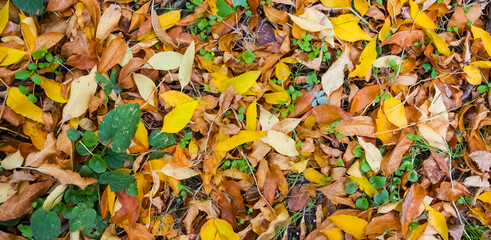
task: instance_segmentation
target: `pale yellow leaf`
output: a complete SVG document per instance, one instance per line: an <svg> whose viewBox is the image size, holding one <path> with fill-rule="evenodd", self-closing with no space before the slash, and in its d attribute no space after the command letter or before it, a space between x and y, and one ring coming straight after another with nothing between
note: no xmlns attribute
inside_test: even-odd
<svg viewBox="0 0 491 240"><path fill-rule="evenodd" d="M163 126L161 132L176 133L183 129L188 123L192 117L198 103L198 100L182 104L173 109L172 111L165 115L164 120Z"/></svg>
<svg viewBox="0 0 491 240"><path fill-rule="evenodd" d="M490 55L491 57L491 37L490 33L487 32L481 28L473 26L471 26L471 29L474 39L476 39L480 38L482 41L485 49L489 56Z"/></svg>
<svg viewBox="0 0 491 240"><path fill-rule="evenodd" d="M94 69L88 74L90 75L83 76L75 80L71 83L69 100L68 101L63 109L63 114L62 121L64 122L72 118L75 118L80 116L86 112L89 106L90 100L95 93L98 85L95 79L95 71Z"/></svg>
<svg viewBox="0 0 491 240"><path fill-rule="evenodd" d="M375 60L377 55L376 48L377 37L375 36L368 44L364 49L361 54L359 58L359 63L356 67L356 69L349 74L349 77L365 77L371 69L372 65Z"/></svg>
<svg viewBox="0 0 491 240"><path fill-rule="evenodd" d="M346 172L348 175L353 176L358 178L362 178L363 176L360 170L360 163L359 161L355 161Z"/></svg>
<svg viewBox="0 0 491 240"><path fill-rule="evenodd" d="M11 187L9 183L0 183L0 203L2 203L4 202L12 196L16 194L16 190Z"/></svg>
<svg viewBox="0 0 491 240"><path fill-rule="evenodd" d="M382 159L383 158L378 148L373 144L369 142L365 142L361 137L357 137L360 145L361 145L365 152L366 161L367 161L373 171L376 173L380 170L380 167Z"/></svg>
<svg viewBox="0 0 491 240"><path fill-rule="evenodd" d="M51 192L47 197L44 202L42 208L47 211L49 211L63 199L64 194L63 194L67 187L68 186L61 184L63 185L59 185L53 190Z"/></svg>
<svg viewBox="0 0 491 240"><path fill-rule="evenodd" d="M0 53L4 54L5 56L1 62L0 61L0 66L6 66L17 63L18 62L27 54L27 52L12 48L4 47L0 47Z"/></svg>
<svg viewBox="0 0 491 240"><path fill-rule="evenodd" d="M10 0L8 0L4 6L0 11L0 33L2 33L6 26L8 22L9 14L8 15L9 10L9 6Z"/></svg>
<svg viewBox="0 0 491 240"><path fill-rule="evenodd" d="M10 170L21 167L24 161L24 157L21 155L20 151L16 151L16 152L9 155L3 160L0 162L0 166L5 169Z"/></svg>
<svg viewBox="0 0 491 240"><path fill-rule="evenodd" d="M322 25L318 23L313 22L300 17L295 16L291 14L289 14L289 15L293 22L303 29L312 32L317 32L325 30L329 30L329 27Z"/></svg>
<svg viewBox="0 0 491 240"><path fill-rule="evenodd" d="M179 165L172 163L165 165L160 171L168 176L173 177L179 180L182 180L190 178L199 174L198 173L192 169L188 167L179 166Z"/></svg>
<svg viewBox="0 0 491 240"><path fill-rule="evenodd" d="M481 73L478 69L471 65L466 65L468 66L464 66L463 70L466 74L466 76L465 77L468 82L473 85L480 85L482 81L482 77Z"/></svg>
<svg viewBox="0 0 491 240"><path fill-rule="evenodd" d="M61 96L61 92L62 88L61 89L61 84L51 79L46 78L42 76L41 77L41 85L40 85L44 90L47 96L54 101L60 103L65 103L69 101Z"/></svg>
<svg viewBox="0 0 491 240"><path fill-rule="evenodd" d="M389 55L381 57L380 57L375 60L372 65L373 67L380 68L387 67L391 67L390 63L391 61L395 61L397 65L400 65L402 61L401 57L396 55Z"/></svg>
<svg viewBox="0 0 491 240"><path fill-rule="evenodd" d="M350 234L354 236L354 237L358 239L362 239L365 234L365 228L368 224L368 222L363 219L356 217L357 216L347 215L342 214L340 215L330 216L329 219L339 228L345 232Z"/></svg>
<svg viewBox="0 0 491 240"><path fill-rule="evenodd" d="M268 133L268 143L279 153L288 156L295 156L299 155L298 151L296 149L296 142L286 134L273 130L269 130Z"/></svg>
<svg viewBox="0 0 491 240"><path fill-rule="evenodd" d="M264 232L256 239L259 240L269 240L273 239L276 235L277 229L278 229L282 226L286 226L285 225L290 217L288 211L285 206L284 204L278 204L274 209L274 216L276 216L271 222L266 232Z"/></svg>
<svg viewBox="0 0 491 240"><path fill-rule="evenodd" d="M186 50L181 60L179 71L179 81L181 85L181 89L183 89L189 82L191 78L193 64L194 60L195 52L195 44L193 40L190 45Z"/></svg>
<svg viewBox="0 0 491 240"><path fill-rule="evenodd" d="M155 84L153 80L142 74L134 73L133 74L133 78L140 94L145 101L149 104L154 107L157 107L155 99L157 89Z"/></svg>
<svg viewBox="0 0 491 240"><path fill-rule="evenodd" d="M266 131L240 131L238 134L219 142L216 148L216 151L222 152L226 152L235 148L236 147L245 143L252 142L260 139L268 135Z"/></svg>
<svg viewBox="0 0 491 240"><path fill-rule="evenodd" d="M437 148L443 150L447 151L448 149L446 142L442 136L426 124L425 123L422 123L418 124L418 130L421 136L427 141L429 145Z"/></svg>
<svg viewBox="0 0 491 240"><path fill-rule="evenodd" d="M175 107L182 104L194 101L193 99L184 93L179 91L171 90L165 92L160 95L164 101L168 104L173 107Z"/></svg>
<svg viewBox="0 0 491 240"><path fill-rule="evenodd" d="M170 51L166 51L168 52L160 52L152 56L148 61L148 65L144 65L143 68L152 68L154 69L166 71L178 68L181 64L181 63L183 56L181 53Z"/></svg>
<svg viewBox="0 0 491 240"><path fill-rule="evenodd" d="M118 23L120 19L122 14L121 11L121 7L117 4L111 4L111 5L107 7L104 11L104 12L100 18L96 31L96 38L103 40L108 36L111 31Z"/></svg>
<svg viewBox="0 0 491 240"><path fill-rule="evenodd" d="M307 165L309 161L307 160L302 160L302 161L295 163L292 164L291 167L292 172L298 173L302 173L305 169L306 170Z"/></svg>
<svg viewBox="0 0 491 240"><path fill-rule="evenodd" d="M260 115L259 119L261 127L261 128L263 131L267 131L271 130L274 125L279 122L279 118L272 114L268 111L261 107L260 110Z"/></svg>
<svg viewBox="0 0 491 240"><path fill-rule="evenodd" d="M164 31L172 27L180 20L181 16L180 11L182 10L173 10L168 12L167 12L159 16L159 21L161 26Z"/></svg>
<svg viewBox="0 0 491 240"><path fill-rule="evenodd" d="M342 54L341 55L322 76L321 80L322 87L324 91L328 98L334 91L341 87L344 82L344 69L347 64L350 64L349 51L348 47L346 45Z"/></svg>
<svg viewBox="0 0 491 240"><path fill-rule="evenodd" d="M384 100L383 104L383 108L385 115L389 121L390 122L400 128L406 128L408 124L407 119L405 113L405 109L403 103L399 100L391 96L391 98L389 99Z"/></svg>
<svg viewBox="0 0 491 240"><path fill-rule="evenodd" d="M122 59L120 60L119 65L122 66L126 65L133 57L133 54L130 48L126 47L126 51ZM145 64L144 68L146 66Z"/></svg>
<svg viewBox="0 0 491 240"><path fill-rule="evenodd" d="M434 85L435 93L433 97L433 99L429 108L428 109L431 115L430 115L432 120L439 120L445 123L449 123L449 118L447 110L443 100L443 96L442 93L436 85ZM443 134L446 134L446 127L445 130Z"/></svg>
<svg viewBox="0 0 491 240"><path fill-rule="evenodd" d="M256 130L257 118L257 101L253 101L248 107L246 113L246 130L249 131L254 131Z"/></svg>
<svg viewBox="0 0 491 240"><path fill-rule="evenodd" d="M367 33L362 30L358 24L359 20L355 15L351 14L344 14L337 17L330 18L331 22L333 26L335 35L342 40L346 41L353 42L361 40L367 40L367 41L372 39Z"/></svg>
<svg viewBox="0 0 491 240"><path fill-rule="evenodd" d="M43 119L42 116L43 112L41 108L36 105L28 100L27 96L21 93L17 87L10 87L8 93L6 104L8 106L15 112L25 117L38 122L43 123Z"/></svg>
<svg viewBox="0 0 491 240"><path fill-rule="evenodd" d="M434 209L430 206L428 204L424 203L426 211L427 209L429 213L428 223L440 234L440 235L444 240L448 240L448 226L447 226L445 217L439 212Z"/></svg>

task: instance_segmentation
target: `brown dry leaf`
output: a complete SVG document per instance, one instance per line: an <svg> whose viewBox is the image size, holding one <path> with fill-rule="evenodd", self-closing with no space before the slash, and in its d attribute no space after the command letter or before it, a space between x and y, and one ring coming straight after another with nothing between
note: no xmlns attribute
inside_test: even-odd
<svg viewBox="0 0 491 240"><path fill-rule="evenodd" d="M55 32L50 32L42 34L35 39L35 43L34 52L41 49L45 47L49 49L57 44L63 39L65 35L61 33Z"/></svg>
<svg viewBox="0 0 491 240"><path fill-rule="evenodd" d="M413 184L406 194L404 201L402 205L402 208L400 216L400 220L403 234L407 232L409 226L412 222L419 214L419 209L422 204L426 194L425 190L418 184Z"/></svg>
<svg viewBox="0 0 491 240"><path fill-rule="evenodd" d="M32 203L46 192L53 182L51 180L47 180L41 182L35 183L28 186L21 192L14 195L4 202L0 207L0 221L6 221L20 217L25 214L29 212L32 207Z"/></svg>
<svg viewBox="0 0 491 240"><path fill-rule="evenodd" d="M99 21L97 26L96 35L95 35L99 40L103 40L108 36L110 32L118 23L120 19L121 15L121 7L116 4L112 4L106 8Z"/></svg>
<svg viewBox="0 0 491 240"><path fill-rule="evenodd" d="M381 165L381 169L384 175L388 176L395 172L400 165L402 158L412 145L413 141L406 136L409 134L414 134L414 130L410 128L406 128L401 131L399 138L393 150L389 153L384 156Z"/></svg>
<svg viewBox="0 0 491 240"><path fill-rule="evenodd" d="M97 66L97 69L99 73L105 73L115 65L119 63L123 58L126 52L126 44L124 40L120 38L116 37L116 38L112 39L102 53L101 59Z"/></svg>
<svg viewBox="0 0 491 240"><path fill-rule="evenodd" d="M357 135L358 136L373 137L375 130L375 123L371 117L365 116L356 116L348 119L343 119L338 123L334 129L345 136L353 136Z"/></svg>
<svg viewBox="0 0 491 240"><path fill-rule="evenodd" d="M51 132L49 135L48 133L44 146L44 148L38 152L36 152L29 154L26 158L25 162L25 166L30 166L34 167L39 166L44 163L47 159L48 158L58 153L58 151L56 147L56 139Z"/></svg>
<svg viewBox="0 0 491 240"><path fill-rule="evenodd" d="M67 184L75 185L83 189L84 189L89 185L94 183L98 181L97 180L92 178L84 178L80 176L81 175L70 170L64 170L59 167L59 166L52 164L42 164L42 165L36 168L35 170L48 175L52 176L62 183L62 184L69 185Z"/></svg>

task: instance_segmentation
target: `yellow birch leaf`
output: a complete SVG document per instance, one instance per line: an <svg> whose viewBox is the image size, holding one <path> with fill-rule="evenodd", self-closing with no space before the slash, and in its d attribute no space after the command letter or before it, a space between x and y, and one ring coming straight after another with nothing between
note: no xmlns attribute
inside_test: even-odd
<svg viewBox="0 0 491 240"><path fill-rule="evenodd" d="M35 122L28 120L26 120L23 125L23 132L28 136L29 136L33 144L38 150L42 150L44 147L47 136L47 133L39 128Z"/></svg>
<svg viewBox="0 0 491 240"><path fill-rule="evenodd" d="M237 93L242 94L244 93L252 87L257 80L261 73L261 71L249 71L240 75L226 80L221 83L219 90L222 92L226 91L231 84L237 91Z"/></svg>
<svg viewBox="0 0 491 240"><path fill-rule="evenodd" d="M87 111L91 97L94 95L97 89L98 85L97 81L95 79L95 68L87 75L79 78L75 80L71 83L69 99L65 106L63 110L62 121L64 122L69 119L79 117Z"/></svg>
<svg viewBox="0 0 491 240"><path fill-rule="evenodd" d="M171 51L167 51L165 52L160 52L152 56L148 61L148 65L144 65L143 68L152 68L154 69L166 71L178 68L180 66L183 56L181 53Z"/></svg>
<svg viewBox="0 0 491 240"><path fill-rule="evenodd" d="M217 144L216 151L222 152L226 152L229 151L242 144L255 141L267 136L267 132L265 131L240 131L238 134L231 137L222 141L221 141Z"/></svg>
<svg viewBox="0 0 491 240"><path fill-rule="evenodd" d="M448 150L448 148L446 140L438 133L432 128L426 124L425 123L421 123L419 124L418 125L418 131L421 136L427 141L429 145L438 148L442 150Z"/></svg>
<svg viewBox="0 0 491 240"><path fill-rule="evenodd" d="M38 34L36 25L33 18L31 17L25 17L20 23L23 36L29 51L31 55L32 54L34 50L35 46L35 39L37 38Z"/></svg>
<svg viewBox="0 0 491 240"><path fill-rule="evenodd" d="M291 72L287 65L284 63L280 61L276 66L275 70L275 74L278 80L279 79L285 81L288 79L291 73Z"/></svg>
<svg viewBox="0 0 491 240"><path fill-rule="evenodd" d="M491 55L491 35L487 32L479 27L471 26L471 29L474 39L480 38L482 41L486 51L490 57Z"/></svg>
<svg viewBox="0 0 491 240"><path fill-rule="evenodd" d="M217 219L211 219L206 222L201 229L200 234L201 239L204 240L239 240L239 238L238 234L234 232L231 224L224 220L216 218Z"/></svg>
<svg viewBox="0 0 491 240"><path fill-rule="evenodd" d="M199 148L197 144L197 142L195 138L193 136L190 140L189 144L188 145L188 149L191 155L192 160L193 159L197 157Z"/></svg>
<svg viewBox="0 0 491 240"><path fill-rule="evenodd" d="M365 77L371 68L373 63L377 57L376 48L377 37L375 36L367 45L362 52L359 59L360 64L356 66L356 69L349 74L349 77Z"/></svg>
<svg viewBox="0 0 491 240"><path fill-rule="evenodd" d="M161 132L176 133L183 129L188 123L193 115L198 103L198 100L182 104L173 109L172 111L165 115L164 120L163 126Z"/></svg>
<svg viewBox="0 0 491 240"><path fill-rule="evenodd" d="M477 197L477 199L487 203L491 204L491 191L487 191L483 193Z"/></svg>
<svg viewBox="0 0 491 240"><path fill-rule="evenodd" d="M358 139L359 144L361 145L365 152L366 161L367 161L373 171L376 173L380 170L380 167L382 159L383 158L378 148L373 144L369 142L365 142L361 137L357 137Z"/></svg>
<svg viewBox="0 0 491 240"><path fill-rule="evenodd" d="M195 100L182 92L173 90L170 90L165 92L160 95L164 101L168 104L173 107L175 107L182 104L194 101Z"/></svg>
<svg viewBox="0 0 491 240"><path fill-rule="evenodd" d="M335 35L339 38L345 41L353 42L361 40L373 40L367 33L362 30L358 24L359 20L355 15L351 14L344 14L337 17L330 18L331 22L333 26Z"/></svg>
<svg viewBox="0 0 491 240"><path fill-rule="evenodd" d="M0 162L0 166L5 169L10 170L21 167L24 161L24 157L21 154L19 150L9 155Z"/></svg>
<svg viewBox="0 0 491 240"><path fill-rule="evenodd" d="M389 99L384 100L383 105L383 110L386 116L389 121L390 122L400 128L406 128L408 124L407 119L405 114L405 110L404 106L401 102L401 101L391 96L391 98Z"/></svg>
<svg viewBox="0 0 491 240"><path fill-rule="evenodd" d="M344 235L340 229L338 228L330 228L332 229L324 230L320 230L321 232L327 236L329 240L344 240Z"/></svg>
<svg viewBox="0 0 491 240"><path fill-rule="evenodd" d="M318 23L313 22L303 18L289 14L289 15L293 22L303 29L312 32L317 32L325 30L329 30L329 27L327 26L322 25Z"/></svg>
<svg viewBox="0 0 491 240"><path fill-rule="evenodd" d="M303 171L303 174L308 181L319 184L325 184L326 182L321 180L326 176L313 168L308 168Z"/></svg>
<svg viewBox="0 0 491 240"><path fill-rule="evenodd" d="M0 66L5 66L17 63L18 62L22 59L27 52L12 48L2 47L0 47L0 52L4 54L5 56L1 62L0 61Z"/></svg>
<svg viewBox="0 0 491 240"><path fill-rule="evenodd" d="M427 209L429 213L428 223L440 234L440 235L444 240L448 240L448 228L447 226L445 217L439 212L434 209L430 206L428 204L424 203L426 211Z"/></svg>
<svg viewBox="0 0 491 240"><path fill-rule="evenodd" d="M364 191L367 195L371 197L377 193L379 192L370 184L370 183L366 177L362 177L360 178L353 176L349 176L350 179L358 184L360 190Z"/></svg>
<svg viewBox="0 0 491 240"><path fill-rule="evenodd" d="M437 27L434 22L430 19L426 13L422 12L419 11L419 7L418 6L413 0L409 1L410 7L410 13L411 17L415 23L422 27L426 29L436 29Z"/></svg>
<svg viewBox="0 0 491 240"><path fill-rule="evenodd" d="M180 20L181 16L180 10L172 10L174 11L170 11L159 16L159 21L161 26L164 31L172 27Z"/></svg>
<svg viewBox="0 0 491 240"><path fill-rule="evenodd" d="M419 12L419 8L417 4L413 1L411 0L409 1L410 9L410 15L413 20L413 22L416 18Z"/></svg>
<svg viewBox="0 0 491 240"><path fill-rule="evenodd" d="M179 81L181 85L181 90L188 84L191 78L193 64L194 60L195 52L195 44L193 40L190 45L186 50L182 58L180 65L179 72L178 77L179 75Z"/></svg>
<svg viewBox="0 0 491 240"><path fill-rule="evenodd" d="M309 161L310 160L302 160L302 161L295 163L292 164L291 167L292 172L299 173L300 173L304 172L306 168Z"/></svg>
<svg viewBox="0 0 491 240"><path fill-rule="evenodd" d="M294 157L299 155L298 151L296 149L296 143L292 138L285 134L281 132L273 130L269 130L268 133L268 143L279 153L283 155Z"/></svg>
<svg viewBox="0 0 491 240"><path fill-rule="evenodd" d="M387 33L390 33L390 26L391 24L390 17L387 17L380 31L379 32L378 36L380 41L384 42L387 38Z"/></svg>
<svg viewBox="0 0 491 240"><path fill-rule="evenodd" d="M246 130L249 131L254 131L256 130L257 120L257 101L254 101L248 106L246 114Z"/></svg>
<svg viewBox="0 0 491 240"><path fill-rule="evenodd" d="M68 100L62 97L61 94L61 84L51 79L46 78L41 76L41 85L40 85L44 90L47 96L54 101L60 103L64 103L68 102Z"/></svg>
<svg viewBox="0 0 491 240"><path fill-rule="evenodd" d="M427 34L432 40L434 45L438 51L442 54L446 56L449 56L450 52L450 49L449 49L447 44L444 39L441 38L437 33L433 31L428 29L424 29Z"/></svg>
<svg viewBox="0 0 491 240"><path fill-rule="evenodd" d="M114 192L112 191L111 190L109 185L107 185L106 190L105 190L107 194L108 200L108 206L110 214L113 215L114 213L114 208L116 197Z"/></svg>
<svg viewBox="0 0 491 240"><path fill-rule="evenodd" d="M473 85L480 85L482 81L482 76L479 70L480 69L478 69L471 65L466 65L468 66L464 66L463 70L466 74L466 76L465 77L468 82Z"/></svg>
<svg viewBox="0 0 491 240"><path fill-rule="evenodd" d="M365 229L368 224L368 222L363 219L356 217L357 216L348 215L340 214L342 215L337 215L329 217L330 220L339 228L345 232L350 234L354 236L354 237L358 239L362 239L365 234Z"/></svg>
<svg viewBox="0 0 491 240"><path fill-rule="evenodd" d="M142 152L148 151L149 147L148 136L148 132L144 124L140 121L138 125L137 130L133 139L133 140L136 145L131 146L129 149L131 153Z"/></svg>
<svg viewBox="0 0 491 240"><path fill-rule="evenodd" d="M355 0L353 1L355 9L363 16L368 11L369 7L369 3L365 0Z"/></svg>
<svg viewBox="0 0 491 240"><path fill-rule="evenodd" d="M8 22L9 14L8 15L9 9L9 4L10 0L8 0L5 5L0 11L0 33L2 33L6 26Z"/></svg>
<svg viewBox="0 0 491 240"><path fill-rule="evenodd" d="M376 131L375 136L381 140L383 144L385 144L391 141L393 133L388 131L393 129L391 129L391 124L383 112L380 108L377 113L377 116L375 120L376 126Z"/></svg>
<svg viewBox="0 0 491 240"><path fill-rule="evenodd" d="M333 92L340 88L343 84L345 75L344 72L345 66L351 62L349 55L349 48L345 45L343 52L332 64L328 70L322 75L321 80L322 87L328 99L332 92Z"/></svg>
<svg viewBox="0 0 491 240"><path fill-rule="evenodd" d="M264 96L263 96L266 102L270 104L281 104L277 101L288 102L292 101L291 100L289 94L285 92L277 92L273 93L264 94Z"/></svg>
<svg viewBox="0 0 491 240"><path fill-rule="evenodd" d="M418 240L422 236L426 229L428 223L423 223L425 224L418 225L418 227L414 230L411 233L410 238L409 236L408 240Z"/></svg>
<svg viewBox="0 0 491 240"><path fill-rule="evenodd" d="M482 68L491 68L491 61L474 61L476 62L472 62L471 64Z"/></svg>
<svg viewBox="0 0 491 240"><path fill-rule="evenodd" d="M32 120L42 123L44 123L42 116L43 112L41 108L36 105L28 100L27 96L21 93L17 87L11 87L8 92L7 100L6 103L12 110L21 115Z"/></svg>
<svg viewBox="0 0 491 240"><path fill-rule="evenodd" d="M155 99L156 91L157 91L156 87L155 82L143 74L133 73L133 78L140 94L145 101L150 105L154 107L157 107Z"/></svg>
<svg viewBox="0 0 491 240"><path fill-rule="evenodd" d="M351 1L347 0L321 0L322 4L330 8L350 8L351 6Z"/></svg>

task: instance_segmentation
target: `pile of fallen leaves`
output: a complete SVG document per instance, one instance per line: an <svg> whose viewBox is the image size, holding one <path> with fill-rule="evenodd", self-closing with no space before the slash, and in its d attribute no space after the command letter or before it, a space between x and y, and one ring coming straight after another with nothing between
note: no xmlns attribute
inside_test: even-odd
<svg viewBox="0 0 491 240"><path fill-rule="evenodd" d="M213 0L0 0L0 132L0 239L57 239L296 239L491 239L491 196L490 179L491 157L491 60L491 4L484 0Z"/></svg>

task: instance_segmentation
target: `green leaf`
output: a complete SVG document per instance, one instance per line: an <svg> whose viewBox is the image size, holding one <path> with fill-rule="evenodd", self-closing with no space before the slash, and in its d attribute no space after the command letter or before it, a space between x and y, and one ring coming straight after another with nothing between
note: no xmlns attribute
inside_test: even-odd
<svg viewBox="0 0 491 240"><path fill-rule="evenodd" d="M360 169L363 172L369 172L371 171L371 167L370 166L366 160L367 159L363 159L363 160L361 164Z"/></svg>
<svg viewBox="0 0 491 240"><path fill-rule="evenodd" d="M13 3L21 10L27 13L29 13L39 15L43 12L43 0L12 0Z"/></svg>
<svg viewBox="0 0 491 240"><path fill-rule="evenodd" d="M152 146L154 150L161 150L177 144L178 141L176 135L172 133L161 132L160 130L156 130L151 133L149 137L149 145L151 145Z"/></svg>
<svg viewBox="0 0 491 240"><path fill-rule="evenodd" d="M30 75L30 71L26 70L20 70L15 73L15 78L17 79L24 80L28 79Z"/></svg>
<svg viewBox="0 0 491 240"><path fill-rule="evenodd" d="M251 52L249 51L245 51L242 53L242 57L246 63L250 63L254 61L256 56Z"/></svg>
<svg viewBox="0 0 491 240"><path fill-rule="evenodd" d="M27 97L30 102L35 103L36 103L38 99L33 94L29 94L28 97Z"/></svg>
<svg viewBox="0 0 491 240"><path fill-rule="evenodd" d="M85 229L84 234L86 236L92 239L100 239L105 230L109 225L109 223L107 220L103 221L99 218L101 217L96 217L95 221L91 224L89 228Z"/></svg>
<svg viewBox="0 0 491 240"><path fill-rule="evenodd" d="M380 193L376 193L373 198L374 199L374 203L377 205L386 204L384 203L388 202L388 198L389 196L388 191L384 190Z"/></svg>
<svg viewBox="0 0 491 240"><path fill-rule="evenodd" d="M61 228L61 222L57 214L53 212L40 208L33 213L30 221L31 225L32 232L36 240L53 240L59 235Z"/></svg>
<svg viewBox="0 0 491 240"><path fill-rule="evenodd" d="M107 151L105 155L104 156L104 160L109 168L116 169L122 168L123 167L125 162L128 160L132 161L133 160L132 156L129 155L124 153L118 153L113 151L109 149L105 150Z"/></svg>
<svg viewBox="0 0 491 240"><path fill-rule="evenodd" d="M95 210L94 209L80 206L77 206L73 208L69 222L70 232L74 232L79 230L82 228L86 229L90 229L93 223L96 219L97 218L97 214Z"/></svg>
<svg viewBox="0 0 491 240"><path fill-rule="evenodd" d="M413 182L419 181L418 180L418 175L416 171L412 171L408 177L408 181Z"/></svg>
<svg viewBox="0 0 491 240"><path fill-rule="evenodd" d="M89 161L89 166L93 171L97 173L101 173L105 171L107 167L107 166L105 162L102 157L98 154L93 154L92 158Z"/></svg>
<svg viewBox="0 0 491 240"><path fill-rule="evenodd" d="M235 13L235 11L229 6L225 0L217 0L216 3L217 8L218 10L217 15L221 17L225 17L233 13Z"/></svg>
<svg viewBox="0 0 491 240"><path fill-rule="evenodd" d="M28 92L27 88L26 88L22 85L20 85L18 89L19 89L19 90L22 94L26 95Z"/></svg>
<svg viewBox="0 0 491 240"><path fill-rule="evenodd" d="M33 74L31 77L31 79L35 84L40 85L41 85L41 81L42 83L40 76L37 74Z"/></svg>
<svg viewBox="0 0 491 240"><path fill-rule="evenodd" d="M120 191L128 187L134 180L134 176L130 175L128 175L116 172L106 172L100 175L99 183L104 184L109 184L112 192Z"/></svg>
<svg viewBox="0 0 491 240"><path fill-rule="evenodd" d="M371 177L370 177L369 181L375 189L380 189L384 187L386 183L386 178L382 176L373 176Z"/></svg>
<svg viewBox="0 0 491 240"><path fill-rule="evenodd" d="M347 194L351 194L355 193L357 189L357 185L356 182L350 182L346 184L345 191Z"/></svg>
<svg viewBox="0 0 491 240"><path fill-rule="evenodd" d="M356 200L355 204L359 209L366 210L368 207L369 206L368 201L365 197L361 197Z"/></svg>
<svg viewBox="0 0 491 240"><path fill-rule="evenodd" d="M85 156L89 155L90 153L90 149L89 149L80 141L78 142L77 142L76 146L76 150L80 155Z"/></svg>
<svg viewBox="0 0 491 240"><path fill-rule="evenodd" d="M128 148L131 143L131 140L135 135L140 119L140 109L138 103L132 103L119 106L115 108L106 114L101 123L98 130L100 142L107 143L112 142L112 150L116 152L124 152Z"/></svg>
<svg viewBox="0 0 491 240"><path fill-rule="evenodd" d="M477 91L480 93L486 92L488 89L489 88L485 85L481 85L477 87ZM21 79L17 77L17 72L16 74L16 78Z"/></svg>
<svg viewBox="0 0 491 240"><path fill-rule="evenodd" d="M80 132L79 132L73 128L69 128L67 131L67 137L72 141L76 141L80 136Z"/></svg>
<svg viewBox="0 0 491 240"><path fill-rule="evenodd" d="M88 130L84 132L82 140L83 144L89 148L95 146L97 143L98 142L97 137L92 131Z"/></svg>
<svg viewBox="0 0 491 240"><path fill-rule="evenodd" d="M247 0L234 0L233 3L234 7L241 6L246 7L247 5Z"/></svg>

